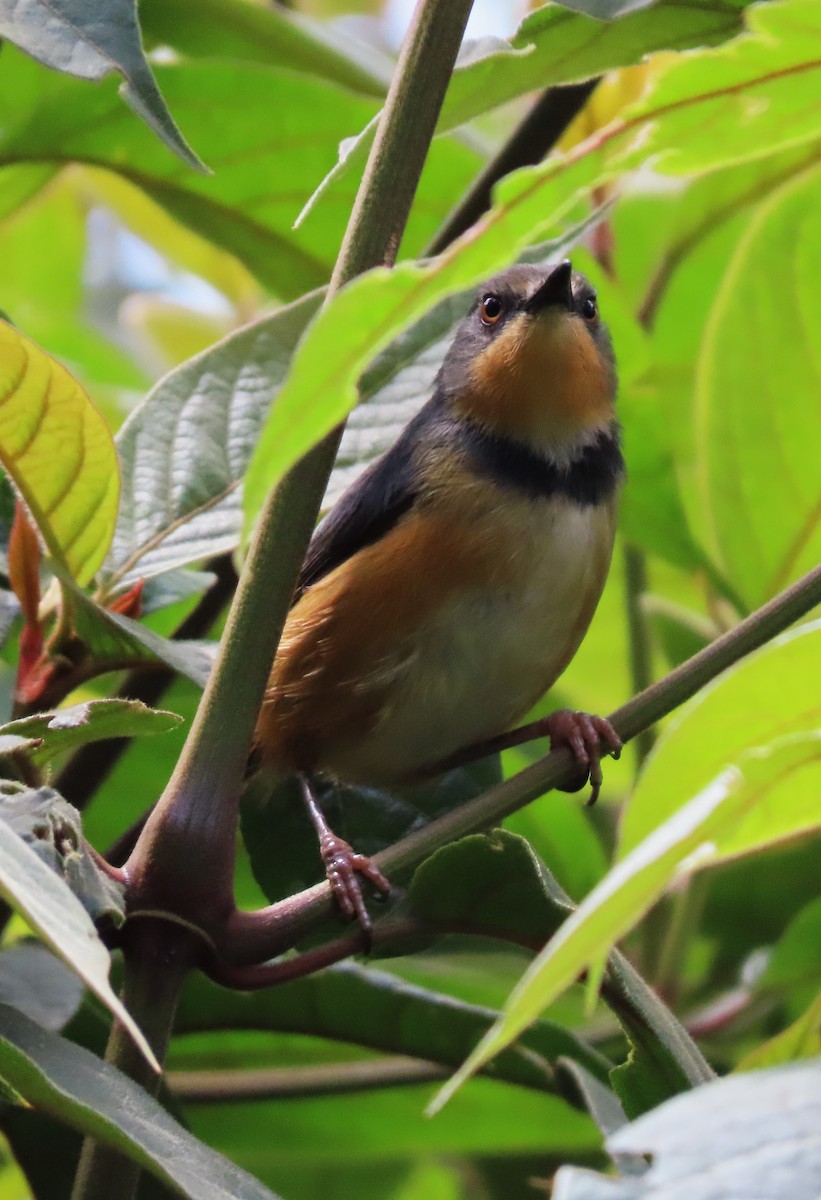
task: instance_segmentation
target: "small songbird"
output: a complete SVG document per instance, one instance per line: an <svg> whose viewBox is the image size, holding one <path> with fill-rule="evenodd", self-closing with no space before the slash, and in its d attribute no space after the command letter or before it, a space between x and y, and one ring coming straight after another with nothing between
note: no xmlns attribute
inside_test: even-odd
<svg viewBox="0 0 821 1200"><path fill-rule="evenodd" d="M343 911L370 929L357 874L384 891L390 887L378 868L330 831L312 791L311 777L376 786L414 782L523 739L511 728L562 674L580 645L603 589L612 553L618 496L624 471L615 411L617 380L612 346L590 283L565 260L553 268L519 265L502 272L481 287L444 360L432 396L387 452L367 468L320 523L307 553L257 724L254 755L264 767L298 773L333 891ZM604 719L562 710L526 729L570 746L597 795L601 780L600 756L620 750L618 735Z"/></svg>

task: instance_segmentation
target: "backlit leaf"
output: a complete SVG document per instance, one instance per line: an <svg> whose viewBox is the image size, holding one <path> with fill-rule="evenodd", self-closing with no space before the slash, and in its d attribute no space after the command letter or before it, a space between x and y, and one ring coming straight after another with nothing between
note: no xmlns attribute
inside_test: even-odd
<svg viewBox="0 0 821 1200"><path fill-rule="evenodd" d="M0 321L0 461L23 496L49 550L80 584L88 582L100 566L110 543L117 512L119 475L114 443L107 425L79 384L64 367L6 323Z"/></svg>

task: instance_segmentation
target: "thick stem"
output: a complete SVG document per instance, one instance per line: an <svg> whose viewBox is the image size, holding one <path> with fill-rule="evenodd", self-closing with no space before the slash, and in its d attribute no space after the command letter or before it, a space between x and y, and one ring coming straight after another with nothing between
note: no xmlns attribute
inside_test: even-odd
<svg viewBox="0 0 821 1200"><path fill-rule="evenodd" d="M183 929L153 920L139 920L131 927L124 948L125 966L123 999L130 1012L139 1015L140 1025L159 1061L163 1061L167 1049L182 983L199 947L197 939ZM142 1168L112 1148L87 1138L84 1142L72 1193L72 1200L134 1200ZM152 1095L158 1094L161 1078L151 1068L119 1021L112 1026L105 1057Z"/></svg>
<svg viewBox="0 0 821 1200"><path fill-rule="evenodd" d="M821 603L821 567L817 568L609 716L610 721L625 743L692 697L708 682L749 653L763 645ZM463 836L487 829L552 788L571 782L578 771L570 751L562 747L467 803L441 817L375 856L374 860L389 877L408 871L440 847ZM329 887L321 884L255 913L235 912L220 933L218 949L228 962L259 962L296 944L306 933L324 923L330 911Z"/></svg>
<svg viewBox="0 0 821 1200"><path fill-rule="evenodd" d="M316 518L342 432L337 429L296 465L266 503L229 617L218 658L173 777L147 824L127 865L132 884L142 902L159 903L190 914L218 919L233 907L232 884L238 801L251 736L296 579ZM473 0L421 0L408 33L327 297L355 275L380 263L393 262Z"/></svg>

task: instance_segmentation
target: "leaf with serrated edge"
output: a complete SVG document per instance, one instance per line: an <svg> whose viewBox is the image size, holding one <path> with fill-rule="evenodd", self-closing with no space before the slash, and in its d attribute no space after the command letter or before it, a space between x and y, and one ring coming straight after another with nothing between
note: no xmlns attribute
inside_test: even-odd
<svg viewBox="0 0 821 1200"><path fill-rule="evenodd" d="M86 984L125 1027L150 1064L159 1072L160 1067L142 1032L111 988L108 977L110 965L109 955L86 911L64 882L13 832L4 821L0 819L0 891L8 902L23 915L31 927Z"/></svg>
<svg viewBox="0 0 821 1200"><path fill-rule="evenodd" d="M160 93L142 48L135 0L106 0L105 19L85 0L24 0L11 8L0 9L0 34L49 67L86 79L99 80L115 69L122 77L121 94L133 112L149 126L173 152L191 167L200 171L207 170L180 133Z"/></svg>
<svg viewBox="0 0 821 1200"><path fill-rule="evenodd" d="M0 1004L0 1072L30 1104L132 1158L181 1195L196 1200L277 1200L273 1193L254 1178L189 1134L155 1099L111 1065L102 1061L85 1049L39 1027L18 1010Z"/></svg>
<svg viewBox="0 0 821 1200"><path fill-rule="evenodd" d="M78 382L59 363L5 322L0 321L0 460L26 502L49 551L81 585L91 580L108 550L116 518L119 489L119 473L114 443L107 424Z"/></svg>

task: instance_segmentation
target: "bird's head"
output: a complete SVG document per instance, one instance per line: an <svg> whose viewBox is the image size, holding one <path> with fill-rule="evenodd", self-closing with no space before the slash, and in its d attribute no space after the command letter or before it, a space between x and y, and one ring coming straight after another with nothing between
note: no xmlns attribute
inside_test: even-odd
<svg viewBox="0 0 821 1200"><path fill-rule="evenodd" d="M516 439L539 451L561 454L563 447L580 443L613 423L617 383L614 354L607 330L600 320L594 287L565 260L552 268L517 264L483 284L467 317L460 325L442 366L441 386L457 411L493 432Z"/></svg>

